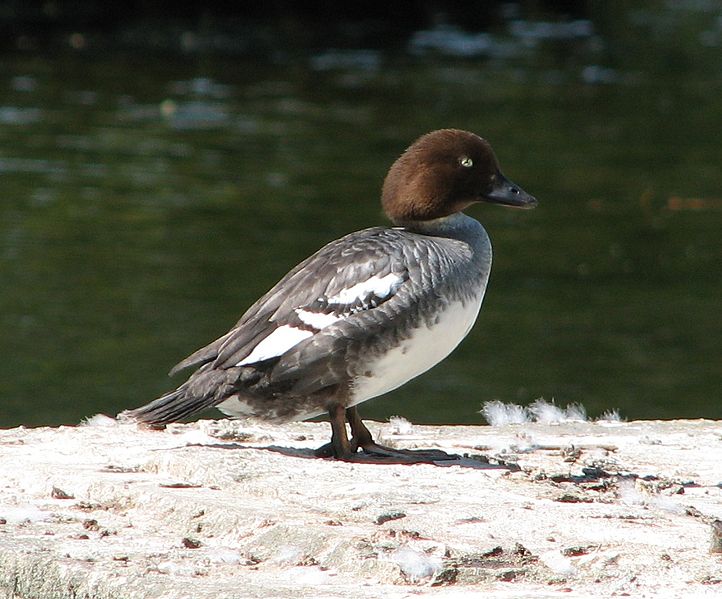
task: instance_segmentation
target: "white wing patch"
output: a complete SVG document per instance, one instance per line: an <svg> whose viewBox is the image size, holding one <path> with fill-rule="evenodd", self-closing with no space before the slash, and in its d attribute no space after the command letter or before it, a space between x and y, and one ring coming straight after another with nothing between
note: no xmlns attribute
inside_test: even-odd
<svg viewBox="0 0 722 599"><path fill-rule="evenodd" d="M342 319L343 318L332 313L328 314L320 312L314 312L301 308L297 308L295 311L299 319L305 324L320 330Z"/></svg>
<svg viewBox="0 0 722 599"><path fill-rule="evenodd" d="M327 299L328 304L352 305L357 304L364 304L373 296L381 300L385 299L392 295L405 280L395 273L390 273L382 277L373 276L362 282L341 290L335 295ZM277 328L267 337L254 347L250 354L235 365L242 366L281 356L303 340L313 336L314 331L296 327L287 324ZM294 312L302 323L319 331L338 321L343 320L345 316L333 313L317 312L303 308L296 308Z"/></svg>
<svg viewBox="0 0 722 599"><path fill-rule="evenodd" d="M290 325L284 325L274 330L271 334L259 343L248 356L236 364L236 366L241 366L280 356L291 348L307 338L312 336L314 332L297 328Z"/></svg>
<svg viewBox="0 0 722 599"><path fill-rule="evenodd" d="M366 300L369 296L374 295L380 299L384 299L394 293L403 282L403 278L394 273L390 273L382 277L379 277L375 275L364 281L342 290L332 297L327 298L330 304L353 304L357 302Z"/></svg>

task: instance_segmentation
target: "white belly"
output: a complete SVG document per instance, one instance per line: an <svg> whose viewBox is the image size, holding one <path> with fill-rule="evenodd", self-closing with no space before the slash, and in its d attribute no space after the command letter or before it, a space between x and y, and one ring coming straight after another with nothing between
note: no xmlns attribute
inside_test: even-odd
<svg viewBox="0 0 722 599"><path fill-rule="evenodd" d="M478 299L467 301L466 306L460 302L452 303L440 316L439 321L431 327L423 325L419 328L415 329L410 337L375 361L368 365L367 371L373 376L361 376L356 379L352 388L350 405L354 405L390 391L400 386L434 366L450 354L469 332L477 318L483 297L483 292Z"/></svg>

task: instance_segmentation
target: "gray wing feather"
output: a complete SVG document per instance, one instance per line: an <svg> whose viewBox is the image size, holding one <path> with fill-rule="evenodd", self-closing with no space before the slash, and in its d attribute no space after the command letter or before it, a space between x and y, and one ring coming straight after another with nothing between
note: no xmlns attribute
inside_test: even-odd
<svg viewBox="0 0 722 599"><path fill-rule="evenodd" d="M227 333L210 344L198 350L174 366L169 372L169 376L172 376L178 372L192 366L198 366L206 363L210 361L215 360L220 350L234 331L232 330Z"/></svg>

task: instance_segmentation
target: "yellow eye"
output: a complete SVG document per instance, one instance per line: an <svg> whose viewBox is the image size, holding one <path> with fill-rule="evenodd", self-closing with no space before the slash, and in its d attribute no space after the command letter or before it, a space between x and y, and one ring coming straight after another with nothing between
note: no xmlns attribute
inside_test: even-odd
<svg viewBox="0 0 722 599"><path fill-rule="evenodd" d="M468 168L473 166L473 160L466 156L464 156L460 158L460 164L464 167Z"/></svg>

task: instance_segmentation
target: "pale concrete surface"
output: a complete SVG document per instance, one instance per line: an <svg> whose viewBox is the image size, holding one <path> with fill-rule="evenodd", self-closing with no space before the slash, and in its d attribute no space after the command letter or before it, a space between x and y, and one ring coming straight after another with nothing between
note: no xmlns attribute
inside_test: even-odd
<svg viewBox="0 0 722 599"><path fill-rule="evenodd" d="M706 421L534 424L488 427L415 426L408 434L395 435L390 424L370 423L371 430L385 442L403 447L436 447L518 465L521 469L488 467L473 457L453 466L349 464L310 458L310 449L329 440L327 423L302 423L279 427L227 421L205 421L154 431L101 419L92 426L0 430L0 598L194 598L239 598L566 597L722 597L722 554L713 552L713 521L722 519L722 422Z"/></svg>

